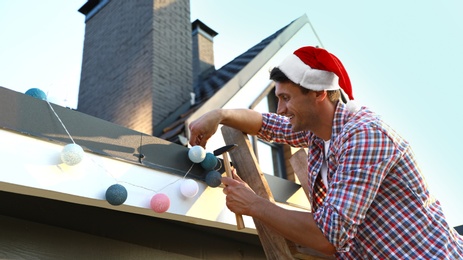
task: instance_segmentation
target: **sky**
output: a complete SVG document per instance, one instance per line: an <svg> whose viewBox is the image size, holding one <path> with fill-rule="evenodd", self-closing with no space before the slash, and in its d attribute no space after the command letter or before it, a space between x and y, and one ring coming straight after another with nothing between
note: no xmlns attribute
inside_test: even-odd
<svg viewBox="0 0 463 260"><path fill-rule="evenodd" d="M278 0L191 0L191 21L199 19L219 34L214 38L215 66L219 68L270 35L304 14L308 17L324 48L336 55L344 64L352 82L355 100L358 104L367 106L377 113L402 136L410 142L431 191L443 205L444 212L452 226L463 225L463 170L459 163L462 158L463 139L459 136L463 131L461 100L463 96L463 81L458 77L462 74L463 48L463 0L453 0L433 1L429 0L415 1L392 0L382 1L354 0L350 1ZM22 92L34 87L45 91L52 102L76 109L85 25L83 15L77 11L87 0L1 0L0 5L0 86Z"/></svg>

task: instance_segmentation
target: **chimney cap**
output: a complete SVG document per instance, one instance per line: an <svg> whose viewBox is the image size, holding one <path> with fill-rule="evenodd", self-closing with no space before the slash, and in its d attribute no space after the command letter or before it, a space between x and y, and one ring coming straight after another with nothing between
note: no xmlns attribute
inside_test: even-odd
<svg viewBox="0 0 463 260"><path fill-rule="evenodd" d="M196 19L192 24L192 30L193 32L199 28L210 35L210 36L215 37L218 33L206 25L198 19Z"/></svg>
<svg viewBox="0 0 463 260"><path fill-rule="evenodd" d="M86 15L94 8L100 3L100 0L88 0L78 11L83 14Z"/></svg>

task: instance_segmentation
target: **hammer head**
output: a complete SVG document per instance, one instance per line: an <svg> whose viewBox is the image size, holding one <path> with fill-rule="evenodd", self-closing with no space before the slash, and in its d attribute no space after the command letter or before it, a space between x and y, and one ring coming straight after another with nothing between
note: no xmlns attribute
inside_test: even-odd
<svg viewBox="0 0 463 260"><path fill-rule="evenodd" d="M237 144L230 144L232 145L227 145L217 149L213 151L214 156L217 156L229 151L230 151L238 146Z"/></svg>

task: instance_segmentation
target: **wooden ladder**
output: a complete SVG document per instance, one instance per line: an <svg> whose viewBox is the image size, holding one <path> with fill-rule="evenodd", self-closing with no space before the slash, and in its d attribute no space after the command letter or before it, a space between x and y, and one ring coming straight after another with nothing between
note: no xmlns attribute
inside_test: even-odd
<svg viewBox="0 0 463 260"><path fill-rule="evenodd" d="M239 175L258 195L275 203L272 193L258 163L247 135L233 128L222 126L221 131L226 144L236 144L239 146L229 152L231 159ZM287 259L334 259L334 257L324 255L314 250L296 244L284 238L263 224L258 219L253 219L258 235L267 258L276 260ZM295 171L301 182L306 184L307 177L306 173L307 169L306 154L303 149L294 155L290 161ZM307 196L307 187L302 186Z"/></svg>

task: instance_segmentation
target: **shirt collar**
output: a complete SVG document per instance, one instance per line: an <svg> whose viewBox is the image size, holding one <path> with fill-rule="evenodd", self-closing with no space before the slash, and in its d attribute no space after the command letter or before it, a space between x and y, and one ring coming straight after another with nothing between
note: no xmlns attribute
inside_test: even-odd
<svg viewBox="0 0 463 260"><path fill-rule="evenodd" d="M331 137L331 140L335 140L342 130L342 129L344 125L348 120L351 114L344 103L342 102L338 102L338 103L335 110L333 121Z"/></svg>

